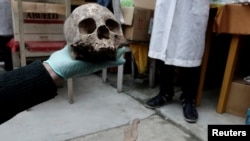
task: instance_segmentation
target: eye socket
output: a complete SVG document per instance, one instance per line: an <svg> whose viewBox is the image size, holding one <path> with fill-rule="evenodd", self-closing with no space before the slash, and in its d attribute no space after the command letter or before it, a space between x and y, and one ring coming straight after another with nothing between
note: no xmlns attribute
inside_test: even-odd
<svg viewBox="0 0 250 141"><path fill-rule="evenodd" d="M81 34L90 34L94 32L96 28L96 24L94 19L90 18L86 19L85 19L80 22L78 26Z"/></svg>
<svg viewBox="0 0 250 141"><path fill-rule="evenodd" d="M119 32L120 27L119 29L119 23L118 23L115 21L111 19L107 19L109 20L106 20L106 25L109 29L110 31L115 32Z"/></svg>

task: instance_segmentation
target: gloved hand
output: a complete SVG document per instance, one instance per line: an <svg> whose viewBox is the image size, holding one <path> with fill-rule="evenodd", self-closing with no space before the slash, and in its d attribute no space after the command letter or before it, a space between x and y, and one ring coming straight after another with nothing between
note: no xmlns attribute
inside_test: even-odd
<svg viewBox="0 0 250 141"><path fill-rule="evenodd" d="M123 57L123 53L125 52L125 48L123 47L118 49L116 58L117 57L116 61L107 61L95 63L85 61L77 60L72 59L70 53L70 48L67 44L63 49L60 50L55 52L50 56L48 60L47 60L43 62L49 64L52 69L59 75L66 80L67 79L73 77L78 77L88 75L97 71L104 69L104 68L113 67L124 64L126 62L124 58Z"/></svg>

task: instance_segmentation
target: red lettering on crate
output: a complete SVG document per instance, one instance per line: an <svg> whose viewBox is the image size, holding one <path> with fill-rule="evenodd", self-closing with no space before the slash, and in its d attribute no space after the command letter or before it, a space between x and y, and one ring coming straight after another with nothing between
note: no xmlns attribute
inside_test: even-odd
<svg viewBox="0 0 250 141"><path fill-rule="evenodd" d="M59 14L51 13L27 13L24 20L24 23L28 23L41 24L63 24L64 22L64 20L59 18Z"/></svg>

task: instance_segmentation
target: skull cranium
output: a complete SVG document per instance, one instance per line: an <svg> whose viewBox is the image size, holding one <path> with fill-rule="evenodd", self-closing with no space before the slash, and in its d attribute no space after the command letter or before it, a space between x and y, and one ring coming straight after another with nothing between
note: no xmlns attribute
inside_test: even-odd
<svg viewBox="0 0 250 141"><path fill-rule="evenodd" d="M112 60L116 59L116 52L119 47L126 42L124 37L120 23L117 20L112 12L107 8L95 3L88 3L90 4L85 4L78 7L72 12L65 22L64 27L64 32L67 43L71 46L73 58L80 60L96 61L103 60Z"/></svg>

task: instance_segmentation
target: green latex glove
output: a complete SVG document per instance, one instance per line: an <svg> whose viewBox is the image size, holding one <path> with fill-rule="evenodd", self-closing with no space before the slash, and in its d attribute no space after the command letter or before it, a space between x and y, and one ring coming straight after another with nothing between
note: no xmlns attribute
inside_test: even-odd
<svg viewBox="0 0 250 141"><path fill-rule="evenodd" d="M44 61L45 63L49 64L52 69L59 75L66 80L67 79L73 77L78 77L88 75L105 68L118 66L123 64L126 62L124 58L123 57L123 53L125 52L125 48L123 47L118 49L117 54L117 60L115 61L107 61L95 63L72 59L70 53L70 49L68 45L67 45L62 49L60 50L55 52L50 56L48 60Z"/></svg>

